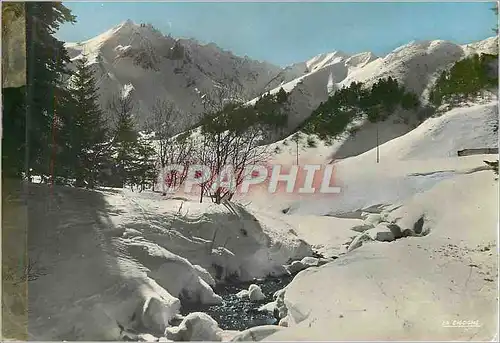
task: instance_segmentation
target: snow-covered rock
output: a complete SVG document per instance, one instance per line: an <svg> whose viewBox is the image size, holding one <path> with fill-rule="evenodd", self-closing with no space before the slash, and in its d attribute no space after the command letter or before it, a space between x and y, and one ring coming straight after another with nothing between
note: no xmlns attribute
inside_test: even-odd
<svg viewBox="0 0 500 343"><path fill-rule="evenodd" d="M276 301L272 301L274 302L270 302L261 306L258 310L262 312L265 312L274 313L276 309L277 311L277 306Z"/></svg>
<svg viewBox="0 0 500 343"><path fill-rule="evenodd" d="M314 267L319 265L319 259L314 257L304 257L300 262L304 265L308 267Z"/></svg>
<svg viewBox="0 0 500 343"><path fill-rule="evenodd" d="M148 275L154 279L171 294L177 297L182 296L187 297L192 301L198 301L204 304L217 304L222 302L222 298L216 294L210 286L198 276L198 273L192 264L187 260L170 252L154 243L143 241L131 241L126 243L129 253L143 265L149 269Z"/></svg>
<svg viewBox="0 0 500 343"><path fill-rule="evenodd" d="M249 296L249 294L248 290L242 290L235 295L239 298L245 298Z"/></svg>
<svg viewBox="0 0 500 343"><path fill-rule="evenodd" d="M202 312L194 312L187 315L179 326L175 327L170 327L165 330L165 337L174 341L221 341L222 339L221 335L222 331L215 320L208 315Z"/></svg>
<svg viewBox="0 0 500 343"><path fill-rule="evenodd" d="M380 214L367 214L367 215L364 221L365 221L366 225L376 226L376 225L380 223L381 219Z"/></svg>
<svg viewBox="0 0 500 343"><path fill-rule="evenodd" d="M288 320L286 317L281 319L280 320L278 325L284 327L288 327Z"/></svg>
<svg viewBox="0 0 500 343"><path fill-rule="evenodd" d="M276 307L278 311L279 318L284 318L287 316L288 310L286 306L285 301L286 288L283 289L278 291L272 296L275 298L276 303Z"/></svg>
<svg viewBox="0 0 500 343"><path fill-rule="evenodd" d="M200 278L213 288L216 284L215 280L214 279L211 274L202 267L198 265L194 265L195 270Z"/></svg>
<svg viewBox="0 0 500 343"><path fill-rule="evenodd" d="M281 326L271 325L266 325L264 326L259 326L248 329L233 337L231 341L260 341L264 340L269 336L285 328Z"/></svg>
<svg viewBox="0 0 500 343"><path fill-rule="evenodd" d="M142 235L140 231L134 229L126 228L124 232L123 233L123 238L129 238L138 237Z"/></svg>
<svg viewBox="0 0 500 343"><path fill-rule="evenodd" d="M362 233L368 230L373 228L374 226L372 224L368 224L364 223L365 224L359 225L354 226L350 229L356 232L358 232Z"/></svg>
<svg viewBox="0 0 500 343"><path fill-rule="evenodd" d="M180 310L180 302L178 299L171 297L170 301L167 304L164 299L160 299L156 297L150 297L144 304L142 308L141 315L141 322L142 326L154 333L160 333L164 331L168 325L169 320Z"/></svg>
<svg viewBox="0 0 500 343"><path fill-rule="evenodd" d="M137 338L139 340L137 341L148 342L156 342L160 339L150 334L146 333L147 334L139 334Z"/></svg>
<svg viewBox="0 0 500 343"><path fill-rule="evenodd" d="M294 274L299 272L308 267L300 261L294 261L289 265L285 266L290 274Z"/></svg>
<svg viewBox="0 0 500 343"><path fill-rule="evenodd" d="M244 290L242 290L235 295L239 298L249 298L250 301L257 302L264 300L266 298L261 289L258 285L254 284L251 284L248 289Z"/></svg>
<svg viewBox="0 0 500 343"><path fill-rule="evenodd" d="M266 298L261 289L258 285L253 284L249 286L248 291L248 296L250 301L257 302L264 300Z"/></svg>
<svg viewBox="0 0 500 343"><path fill-rule="evenodd" d="M225 330L221 331L219 335L220 335L222 342L228 342L232 340L233 338L239 334L240 334L240 331L234 330Z"/></svg>
<svg viewBox="0 0 500 343"><path fill-rule="evenodd" d="M393 233L386 225L382 224L383 225L378 225L374 228L373 229L369 229L366 233L372 240L384 242L390 242L396 239Z"/></svg>
<svg viewBox="0 0 500 343"><path fill-rule="evenodd" d="M347 249L347 252L350 252L362 246L364 242L371 241L372 239L369 234L366 233L368 232L363 232L354 238L352 242L349 245Z"/></svg>

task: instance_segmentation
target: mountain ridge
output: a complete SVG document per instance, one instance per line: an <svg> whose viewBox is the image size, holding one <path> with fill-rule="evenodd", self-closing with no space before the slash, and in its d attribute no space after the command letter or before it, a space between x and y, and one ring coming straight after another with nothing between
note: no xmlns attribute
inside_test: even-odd
<svg viewBox="0 0 500 343"><path fill-rule="evenodd" d="M411 91L422 97L436 73L471 53L498 51L497 36L480 41L462 45L440 40L416 41L401 46L384 56L377 56L370 51L350 55L340 51L332 51L316 55L305 61L281 67L268 62L239 56L212 43L202 45L194 39L174 38L159 31L149 24L137 24L127 20L91 39L78 43L65 43L73 62L85 54L94 68L103 95L101 101L104 108L115 95L125 92L137 102L137 118L139 127L151 116L151 109L158 98L173 103L184 116L179 129L185 129L196 123L206 111L202 99L222 84L234 88L237 96L251 105L263 94L276 92L282 87L290 94L288 130L292 131L332 92L355 81L369 85L379 78L390 76L395 78Z"/></svg>

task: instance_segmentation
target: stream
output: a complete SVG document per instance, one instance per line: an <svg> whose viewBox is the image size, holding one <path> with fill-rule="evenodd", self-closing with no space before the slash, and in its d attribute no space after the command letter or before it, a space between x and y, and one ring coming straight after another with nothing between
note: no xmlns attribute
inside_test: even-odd
<svg viewBox="0 0 500 343"><path fill-rule="evenodd" d="M219 325L219 327L225 330L235 330L242 331L252 327L264 325L277 325L278 321L273 314L267 311L262 312L258 311L259 307L274 300L273 295L276 291L280 290L287 286L293 279L294 275L287 275L276 277L269 277L252 281L244 282L235 282L222 284L218 284L214 289L215 293L221 296L223 300L222 304L214 305L205 305L197 303L182 302L181 314L186 315L193 312L203 312L211 316ZM266 297L263 301L253 302L246 298L241 299L235 295L242 290L247 290L251 284L255 284L259 286Z"/></svg>

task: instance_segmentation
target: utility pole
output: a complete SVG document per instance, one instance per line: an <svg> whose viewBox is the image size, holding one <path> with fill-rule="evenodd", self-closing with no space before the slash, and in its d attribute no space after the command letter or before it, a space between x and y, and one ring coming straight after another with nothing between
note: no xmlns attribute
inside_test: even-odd
<svg viewBox="0 0 500 343"><path fill-rule="evenodd" d="M296 140L296 164L299 165L299 146L298 137Z"/></svg>
<svg viewBox="0 0 500 343"><path fill-rule="evenodd" d="M379 163L380 158L379 157L379 124L377 121L376 126L376 163Z"/></svg>

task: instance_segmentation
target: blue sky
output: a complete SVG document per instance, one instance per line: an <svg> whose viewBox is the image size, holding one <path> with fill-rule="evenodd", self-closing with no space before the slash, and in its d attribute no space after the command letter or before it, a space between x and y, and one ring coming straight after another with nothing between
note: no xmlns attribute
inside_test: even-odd
<svg viewBox="0 0 500 343"><path fill-rule="evenodd" d="M241 56L246 55L255 59L268 61L282 66L292 63L306 60L320 53L336 50L341 50L347 53L371 51L378 55L386 54L395 48L412 40L442 39L464 44L492 36L497 19L490 9L494 2L484 3L473 2L443 3L381 3L295 2L251 3L135 2L64 2L77 17L77 24L64 24L56 35L62 41L73 42L81 41L91 38L128 19L138 23L144 22L152 24L165 34L170 34L175 37L194 38L203 43L214 42L221 47Z"/></svg>

